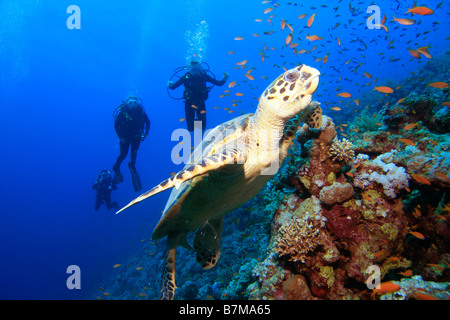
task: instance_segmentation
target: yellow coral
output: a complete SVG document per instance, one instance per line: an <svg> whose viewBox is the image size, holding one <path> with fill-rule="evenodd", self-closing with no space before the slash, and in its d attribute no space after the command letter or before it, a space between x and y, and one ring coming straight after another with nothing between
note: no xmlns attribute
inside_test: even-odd
<svg viewBox="0 0 450 320"><path fill-rule="evenodd" d="M330 266L321 266L320 269L320 275L327 279L327 284L328 288L331 288L335 281L334 269Z"/></svg>

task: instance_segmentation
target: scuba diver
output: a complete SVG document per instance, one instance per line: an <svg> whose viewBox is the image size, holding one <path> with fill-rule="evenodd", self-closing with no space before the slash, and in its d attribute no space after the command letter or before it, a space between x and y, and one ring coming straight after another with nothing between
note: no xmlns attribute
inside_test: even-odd
<svg viewBox="0 0 450 320"><path fill-rule="evenodd" d="M122 162L127 156L129 147L131 146L130 162L128 164L132 178L133 186L135 191L139 191L142 188L140 179L135 166L137 154L141 141L144 141L149 132L150 126L150 121L143 107L142 100L136 97L129 97L113 112L114 120L114 128L120 140L120 153L113 167L114 175L114 182L119 183L123 181L123 177L120 171L120 166Z"/></svg>
<svg viewBox="0 0 450 320"><path fill-rule="evenodd" d="M167 87L172 90L177 88L183 83L185 88L184 90L183 97L185 101L185 111L187 127L191 133L194 129L194 123L195 117L202 122L202 130L205 130L206 126L206 111L205 100L207 100L209 92L213 86L207 87L207 82L211 83L211 84L220 86L224 85L228 77L228 73L224 72L224 78L219 82L209 70L209 65L206 71L197 60L191 60L188 71L175 82L169 81ZM186 69L188 67L179 67L175 72L171 79L175 76L178 76L178 72ZM208 73L212 74L211 77Z"/></svg>
<svg viewBox="0 0 450 320"><path fill-rule="evenodd" d="M96 199L94 209L98 211L102 203L106 204L107 209L113 209L111 208L118 209L119 207L116 201L111 202L111 194L112 190L118 190L112 178L110 170L103 169L99 174L97 179L92 187L92 189L96 190Z"/></svg>

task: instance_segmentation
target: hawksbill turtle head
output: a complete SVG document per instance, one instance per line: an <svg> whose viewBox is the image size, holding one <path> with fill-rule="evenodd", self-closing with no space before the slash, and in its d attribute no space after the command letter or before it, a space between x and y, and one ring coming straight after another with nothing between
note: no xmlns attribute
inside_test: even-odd
<svg viewBox="0 0 450 320"><path fill-rule="evenodd" d="M308 106L312 99L311 95L314 93L318 86L320 73L317 69L304 65L300 65L283 73L268 86L260 98L260 104L263 108L285 120L290 119Z"/></svg>

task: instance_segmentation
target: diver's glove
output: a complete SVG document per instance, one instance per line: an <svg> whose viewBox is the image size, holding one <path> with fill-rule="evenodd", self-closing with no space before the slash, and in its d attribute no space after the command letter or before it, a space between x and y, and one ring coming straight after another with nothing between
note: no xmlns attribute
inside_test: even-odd
<svg viewBox="0 0 450 320"><path fill-rule="evenodd" d="M229 78L229 74L226 72L224 72L224 80L227 80Z"/></svg>
<svg viewBox="0 0 450 320"><path fill-rule="evenodd" d="M173 84L173 82L172 81L168 81L167 86L167 87L171 87Z"/></svg>

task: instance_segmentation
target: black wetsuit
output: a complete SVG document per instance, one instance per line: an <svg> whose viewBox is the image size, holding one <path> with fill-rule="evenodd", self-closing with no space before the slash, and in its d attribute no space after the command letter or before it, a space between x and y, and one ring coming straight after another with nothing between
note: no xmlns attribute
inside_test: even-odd
<svg viewBox="0 0 450 320"><path fill-rule="evenodd" d="M210 76L203 70L198 74L193 74L188 72L174 83L169 86L169 89L175 89L184 84L185 89L183 96L185 100L185 112L188 131L194 131L194 123L195 117L202 122L202 130L206 130L206 110L205 101L208 97L209 90L205 84L208 82L221 87L226 82L227 78L222 79L220 81Z"/></svg>
<svg viewBox="0 0 450 320"><path fill-rule="evenodd" d="M112 190L117 190L116 186L113 182L113 180L110 173L101 173L92 187L92 189L96 190L96 199L94 209L99 211L100 205L104 202L107 208L107 209L118 208L117 202L111 202L111 194Z"/></svg>
<svg viewBox="0 0 450 320"><path fill-rule="evenodd" d="M127 155L129 147L131 146L130 162L128 165L130 169L135 169L136 159L142 136L143 133L145 138L148 134L150 127L150 120L142 107L135 107L131 108L126 105L123 105L115 120L114 125L115 130L120 140L120 153L113 167L114 172L120 172L120 165Z"/></svg>

